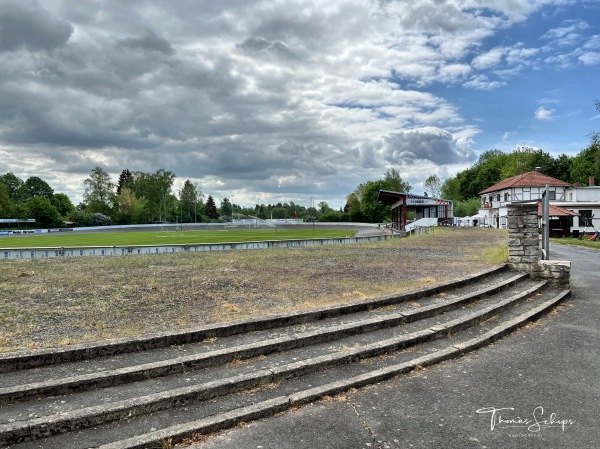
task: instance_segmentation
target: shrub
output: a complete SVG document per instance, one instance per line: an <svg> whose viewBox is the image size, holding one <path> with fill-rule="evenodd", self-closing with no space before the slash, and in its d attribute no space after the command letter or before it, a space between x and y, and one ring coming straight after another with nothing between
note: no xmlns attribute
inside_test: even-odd
<svg viewBox="0 0 600 449"><path fill-rule="evenodd" d="M112 221L111 218L101 213L92 213L91 215L90 213L91 221L91 226L108 226L112 225Z"/></svg>

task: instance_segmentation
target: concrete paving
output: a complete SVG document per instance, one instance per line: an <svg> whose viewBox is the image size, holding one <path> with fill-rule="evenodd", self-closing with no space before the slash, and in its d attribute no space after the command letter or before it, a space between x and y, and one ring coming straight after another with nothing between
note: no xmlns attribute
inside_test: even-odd
<svg viewBox="0 0 600 449"><path fill-rule="evenodd" d="M195 447L199 449L254 448L258 449L303 448L503 448L568 448L579 449L600 448L600 296L597 289L600 284L600 251L553 244L551 251L552 260L572 260L572 297L553 313L543 316L539 321L473 353L388 381L366 387L334 400L322 401L220 434Z"/></svg>

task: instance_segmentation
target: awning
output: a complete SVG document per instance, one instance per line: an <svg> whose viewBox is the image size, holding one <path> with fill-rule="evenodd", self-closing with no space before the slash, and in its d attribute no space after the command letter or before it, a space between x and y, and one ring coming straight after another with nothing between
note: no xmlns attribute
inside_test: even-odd
<svg viewBox="0 0 600 449"><path fill-rule="evenodd" d="M580 214L570 210L557 206L550 204L549 205L549 216L554 216L552 217L559 216L579 216ZM539 202L538 203L538 215L542 217L542 205L541 201Z"/></svg>

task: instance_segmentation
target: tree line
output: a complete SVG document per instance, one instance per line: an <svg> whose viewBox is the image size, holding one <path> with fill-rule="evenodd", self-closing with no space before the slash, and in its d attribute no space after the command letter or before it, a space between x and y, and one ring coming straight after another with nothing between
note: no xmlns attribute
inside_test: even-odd
<svg viewBox="0 0 600 449"><path fill-rule="evenodd" d="M10 172L0 176L0 218L17 218L26 219L35 218L37 224L47 227L59 227L63 225L65 219L75 208L68 196L63 193L55 193L48 183L35 175L24 181Z"/></svg>
<svg viewBox="0 0 600 449"><path fill-rule="evenodd" d="M56 193L48 183L39 177L33 176L24 181L10 172L0 176L0 218L36 219L36 227L56 228L66 226L99 226L117 224L176 223L194 223L228 221L241 218L276 219L300 219L306 221L341 222L359 221L366 222L382 222L390 215L390 207L379 204L377 198L380 189L408 192L412 187L401 179L398 169L389 169L381 180L362 182L348 197L344 207L336 210L323 201L307 206L292 201L272 204L257 204L253 207L245 207L235 204L228 198L223 198L218 206L212 195L206 196L197 184L187 179L176 193L172 190L176 176L173 172L163 169L150 173L125 169L121 172L117 182L113 182L110 175L101 167L94 167L83 183L84 190L82 202L76 207L65 193Z"/></svg>
<svg viewBox="0 0 600 449"><path fill-rule="evenodd" d="M33 176L24 181L10 172L0 176L0 218L36 219L36 227L56 228L66 226L99 226L117 224L178 223L226 222L235 219L254 217L261 219L302 219L306 221L334 219L343 211L334 211L323 200L314 207L295 203L257 204L253 207L245 207L235 204L228 198L223 198L218 205L212 195L206 196L197 184L187 179L176 193L172 190L176 176L173 172L163 169L150 173L125 169L121 172L117 182L113 182L109 174L102 167L94 167L83 183L84 190L82 203L75 206L65 193L56 193L48 183L39 177Z"/></svg>
<svg viewBox="0 0 600 449"><path fill-rule="evenodd" d="M540 149L520 148L510 153L494 150L487 151L481 154L477 162L471 167L446 180L441 187L442 198L454 200L454 216L467 216L476 214L480 206L479 192L507 178L532 171L539 167L544 174L572 184L579 183L583 186L587 186L590 176L600 180L600 133L592 132L589 136L589 145L574 156L563 154L555 157ZM595 101L596 108L600 113L600 101Z"/></svg>
<svg viewBox="0 0 600 449"><path fill-rule="evenodd" d="M23 180L11 173L0 176L0 218L35 218L37 227L94 226L117 224L174 223L193 223L227 221L238 218L255 217L261 219L302 219L306 221L341 222L368 222L375 223L389 221L391 214L390 206L378 203L379 190L387 190L408 193L413 187L403 180L398 169L389 168L381 179L364 181L346 196L346 205L338 210L331 209L326 201L321 201L314 207L294 203L256 204L253 208L232 204L229 198L223 198L218 206L212 195L206 196L196 183L187 180L175 194L172 187L176 178L174 173L161 168L154 173L122 171L116 184L112 182L110 175L100 167L95 167L84 181L83 202L75 206L65 193L56 193L46 181L36 176ZM480 206L479 192L506 178L541 168L542 173L570 183L580 182L585 187L591 175L600 181L600 133L592 133L590 145L573 157L565 154L555 157L539 149L521 149L510 153L494 150L484 152L473 166L442 182L436 175L429 176L424 183L426 195L454 200L454 216L475 215Z"/></svg>

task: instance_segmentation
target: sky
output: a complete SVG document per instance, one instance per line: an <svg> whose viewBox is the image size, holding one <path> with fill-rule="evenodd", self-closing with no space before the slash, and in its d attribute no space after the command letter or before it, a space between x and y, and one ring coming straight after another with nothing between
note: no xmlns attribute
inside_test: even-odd
<svg viewBox="0 0 600 449"><path fill-rule="evenodd" d="M82 199L84 180L95 166L103 167L115 181L122 170L150 172L163 168L176 174L175 194L187 178L218 201L225 197L245 206L291 201L308 206L324 201L338 210L360 182L380 179L392 167L421 194L425 179L435 173L443 180L472 165L482 152L493 149L512 151L519 146L540 148L554 155L575 154L589 144L589 133L600 130L600 114L593 103L600 98L600 0L224 0L0 0L0 173L12 172L24 180L37 175L78 204Z"/></svg>

